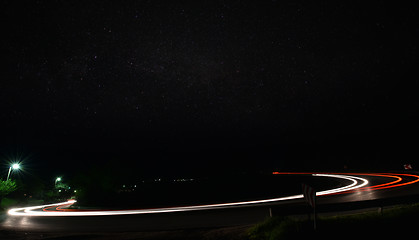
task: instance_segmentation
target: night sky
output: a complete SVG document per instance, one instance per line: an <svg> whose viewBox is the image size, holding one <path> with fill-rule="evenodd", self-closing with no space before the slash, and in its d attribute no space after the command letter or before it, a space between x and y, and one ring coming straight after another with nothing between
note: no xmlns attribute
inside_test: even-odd
<svg viewBox="0 0 419 240"><path fill-rule="evenodd" d="M418 9L408 5L389 6L379 2L370 5L338 2L287 3L280 1L195 1L191 3L179 1L1 1L1 48L3 63L0 84L0 151L2 164L13 156L24 156L27 168L51 178L57 174L71 175L80 170L111 163L117 169L135 170L140 175L178 175L196 173L263 171L312 169L319 170L351 168L370 169L399 169L404 162L416 163L418 156L418 135L419 85L417 73L419 33Z"/></svg>

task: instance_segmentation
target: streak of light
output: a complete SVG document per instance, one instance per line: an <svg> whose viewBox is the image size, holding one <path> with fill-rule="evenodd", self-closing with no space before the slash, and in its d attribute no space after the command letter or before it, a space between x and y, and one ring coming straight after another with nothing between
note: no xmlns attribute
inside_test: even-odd
<svg viewBox="0 0 419 240"><path fill-rule="evenodd" d="M381 189L392 188L397 187L404 186L416 183L417 182L419 182L419 176L410 174L396 174L398 175L411 177L415 177L416 178L415 180L403 183L401 183L393 185L378 188L376 189Z"/></svg>
<svg viewBox="0 0 419 240"><path fill-rule="evenodd" d="M389 173L379 174L374 174L358 173L354 175L361 175L370 176L381 177L394 178L397 180L390 182L389 182L382 184L370 186L365 187L347 191L340 192L334 194L344 194L351 193L356 191L357 192L369 191L385 189L394 188L398 187L405 186L419 182L419 176L410 174L402 174L398 173L398 174ZM408 182L398 183L403 180L403 178L399 176L412 177L417 178L414 180L412 180Z"/></svg>
<svg viewBox="0 0 419 240"><path fill-rule="evenodd" d="M38 206L12 209L8 211L8 214L16 216L94 216L117 215L140 214L163 213L188 211L205 210L238 207L259 204L270 203L303 198L303 194L289 196L276 198L260 200L237 202L213 204L190 206L148 209L132 210L118 210L96 211L49 211L48 209L50 208L73 204L75 200L60 203ZM360 177L332 174L313 174L313 176L328 177L348 180L352 183L342 187L321 191L316 194L318 196L348 191L363 187L368 184L368 180ZM43 209L47 211L34 211L34 210ZM360 180L361 184L358 184Z"/></svg>

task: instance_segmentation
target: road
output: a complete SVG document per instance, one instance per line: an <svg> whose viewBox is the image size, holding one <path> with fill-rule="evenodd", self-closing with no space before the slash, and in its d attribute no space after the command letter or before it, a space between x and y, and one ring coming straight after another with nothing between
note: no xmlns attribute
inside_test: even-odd
<svg viewBox="0 0 419 240"><path fill-rule="evenodd" d="M292 210L292 206L304 205L303 195L293 195L291 196L242 202L223 203L204 205L149 209L110 211L99 210L89 211L66 209L72 202L59 203L55 204L10 210L8 215L0 222L0 229L15 231L64 232L119 232L167 230L193 228L206 228L232 226L252 224L262 221L269 216L269 208L286 207ZM419 176L412 173L379 173L375 174L359 173L345 174L318 174L314 176L338 179L341 184L335 188L317 192L317 201L319 205L336 204L349 204L372 200L412 196L419 195ZM279 173L283 174L312 174L310 173Z"/></svg>

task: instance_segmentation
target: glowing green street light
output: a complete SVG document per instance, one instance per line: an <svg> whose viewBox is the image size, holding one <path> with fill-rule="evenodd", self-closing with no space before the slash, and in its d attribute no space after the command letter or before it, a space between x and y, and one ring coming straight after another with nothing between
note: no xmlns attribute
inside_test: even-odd
<svg viewBox="0 0 419 240"><path fill-rule="evenodd" d="M57 183L58 182L62 180L61 177L57 177L55 181L55 187Z"/></svg>
<svg viewBox="0 0 419 240"><path fill-rule="evenodd" d="M14 170L18 170L20 167L20 165L16 163L14 164L12 164L9 168L9 169L6 181L8 181L11 173L12 169Z"/></svg>

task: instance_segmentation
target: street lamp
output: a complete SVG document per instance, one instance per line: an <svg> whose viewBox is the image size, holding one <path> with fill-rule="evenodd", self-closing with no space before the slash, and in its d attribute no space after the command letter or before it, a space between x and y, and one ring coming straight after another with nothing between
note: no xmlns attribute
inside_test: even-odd
<svg viewBox="0 0 419 240"><path fill-rule="evenodd" d="M55 188L57 183L57 182L62 180L61 177L57 177L55 181Z"/></svg>
<svg viewBox="0 0 419 240"><path fill-rule="evenodd" d="M12 168L14 170L18 170L20 167L20 165L16 163L12 165L9 167L9 169L6 181L8 181L10 176L10 175Z"/></svg>

